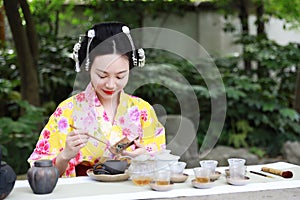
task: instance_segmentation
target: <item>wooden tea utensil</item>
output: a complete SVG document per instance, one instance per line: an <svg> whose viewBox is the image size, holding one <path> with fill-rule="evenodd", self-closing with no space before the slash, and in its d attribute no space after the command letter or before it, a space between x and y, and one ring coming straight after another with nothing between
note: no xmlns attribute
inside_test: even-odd
<svg viewBox="0 0 300 200"><path fill-rule="evenodd" d="M103 143L104 144L108 144L104 141L103 141L92 135L88 134L89 136L90 137L98 141L99 142ZM70 124L69 126L75 130L79 129L74 126L74 125Z"/></svg>
<svg viewBox="0 0 300 200"><path fill-rule="evenodd" d="M285 171L277 169L265 167L262 167L261 171L262 169L262 171L277 175L278 175L284 178L291 178L293 177L293 173L290 171Z"/></svg>
<svg viewBox="0 0 300 200"><path fill-rule="evenodd" d="M123 138L112 146L110 147L110 151L115 154L119 154L124 150L130 146L134 144L134 140L136 140L140 137L139 136L137 137L133 140L131 141L126 137Z"/></svg>
<svg viewBox="0 0 300 200"><path fill-rule="evenodd" d="M104 143L102 144L108 145L108 143L102 140L101 140L98 138L92 135L88 134L88 136L94 139L99 142ZM69 126L75 130L79 129L78 128L71 124ZM111 153L115 154L115 152L111 150L113 149L110 147L109 150Z"/></svg>
<svg viewBox="0 0 300 200"><path fill-rule="evenodd" d="M116 155L121 153L122 151L123 150L130 146L134 144L134 141L135 139L136 141L139 137L139 136L137 137L133 140L131 141L129 141L129 139L127 137L123 138L118 142L112 146L110 146L109 151L114 154ZM89 136L90 137L106 145L108 144L108 143L92 135L88 134ZM78 128L71 124L69 126L75 130L78 129Z"/></svg>

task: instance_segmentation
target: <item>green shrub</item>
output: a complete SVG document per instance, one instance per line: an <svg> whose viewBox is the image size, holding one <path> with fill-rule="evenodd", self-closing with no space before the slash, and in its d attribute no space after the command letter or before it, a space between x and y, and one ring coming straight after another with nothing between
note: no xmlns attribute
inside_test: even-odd
<svg viewBox="0 0 300 200"><path fill-rule="evenodd" d="M17 174L21 174L26 172L28 168L27 159L35 147L39 134L44 117L43 116L43 109L32 106L28 102L24 101L16 101L15 104L20 110L23 114L15 120L8 117L4 117L0 118L0 143L3 149L3 159L14 169Z"/></svg>

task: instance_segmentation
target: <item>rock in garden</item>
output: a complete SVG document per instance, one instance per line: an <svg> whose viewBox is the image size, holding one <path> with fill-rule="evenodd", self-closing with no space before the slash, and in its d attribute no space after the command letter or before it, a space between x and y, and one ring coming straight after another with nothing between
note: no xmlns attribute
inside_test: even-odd
<svg viewBox="0 0 300 200"><path fill-rule="evenodd" d="M283 145L283 154L287 161L288 162L295 164L300 164L300 142L294 141L295 142L289 141Z"/></svg>

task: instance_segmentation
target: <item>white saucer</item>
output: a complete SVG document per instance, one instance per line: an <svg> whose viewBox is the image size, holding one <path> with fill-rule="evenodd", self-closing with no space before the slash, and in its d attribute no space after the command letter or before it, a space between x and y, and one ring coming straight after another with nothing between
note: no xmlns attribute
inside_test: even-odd
<svg viewBox="0 0 300 200"><path fill-rule="evenodd" d="M150 183L150 186L152 190L157 191L168 191L172 189L174 184L172 183L171 183L168 185L158 185L155 183Z"/></svg>
<svg viewBox="0 0 300 200"><path fill-rule="evenodd" d="M170 180L172 181L170 182L177 183L182 183L186 181L189 175L187 174L180 174L176 175L172 175Z"/></svg>
<svg viewBox="0 0 300 200"><path fill-rule="evenodd" d="M192 181L192 185L196 188L205 189L213 187L215 185L214 182L202 183L197 182L194 178Z"/></svg>
<svg viewBox="0 0 300 200"><path fill-rule="evenodd" d="M227 182L228 183L232 185L243 186L241 185L246 185L248 182L249 184L250 178L246 176L245 175L243 179L233 179L229 177L231 176L227 176L226 178Z"/></svg>

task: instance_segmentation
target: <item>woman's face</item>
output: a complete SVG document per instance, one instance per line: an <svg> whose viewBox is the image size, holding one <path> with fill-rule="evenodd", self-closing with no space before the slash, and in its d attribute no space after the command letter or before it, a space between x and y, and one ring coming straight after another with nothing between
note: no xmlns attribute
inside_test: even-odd
<svg viewBox="0 0 300 200"><path fill-rule="evenodd" d="M100 101L107 100L117 97L120 92L126 85L128 81L129 75L129 62L127 57L113 54L106 55L96 56L92 64L90 73L91 77L91 82L95 90Z"/></svg>

